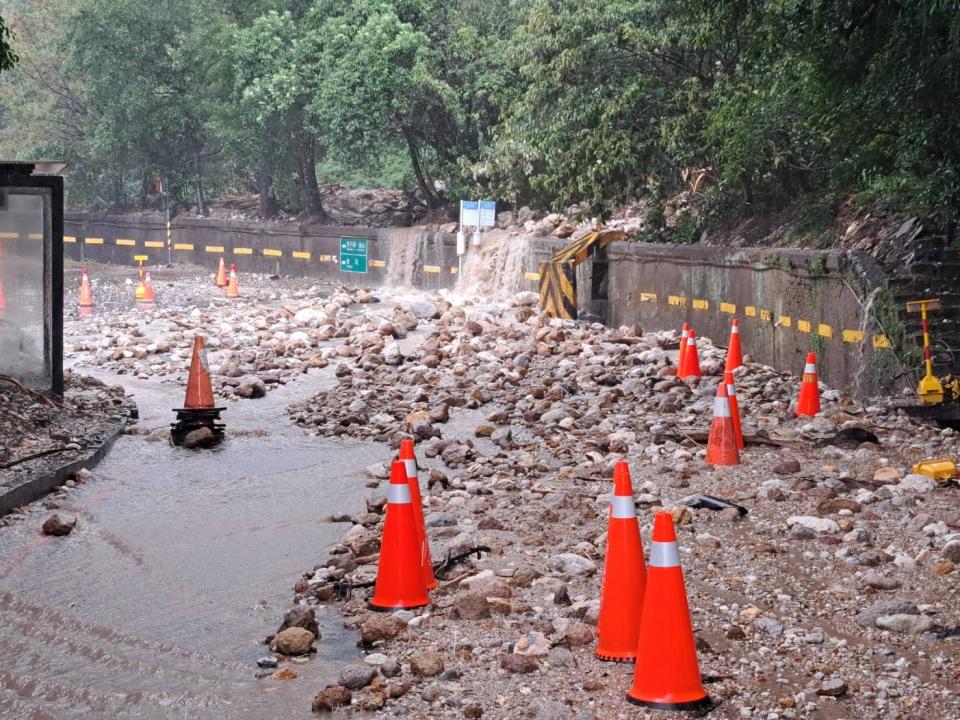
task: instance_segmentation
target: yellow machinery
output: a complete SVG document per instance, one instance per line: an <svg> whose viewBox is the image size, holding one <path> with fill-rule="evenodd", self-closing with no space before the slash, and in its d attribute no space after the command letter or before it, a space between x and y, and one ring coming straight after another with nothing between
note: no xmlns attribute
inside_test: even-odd
<svg viewBox="0 0 960 720"><path fill-rule="evenodd" d="M923 339L924 375L918 383L918 396L923 405L939 405L945 402L955 402L960 400L960 379L947 375L941 378L935 377L933 369L933 355L928 324L928 312L942 308L939 298L933 298L906 302L906 309L909 314L920 314Z"/></svg>
<svg viewBox="0 0 960 720"><path fill-rule="evenodd" d="M578 319L577 298L576 268L598 249L602 249L612 242L625 239L627 234L618 230L599 229L576 241L540 265L539 293L542 307L553 317L568 319Z"/></svg>

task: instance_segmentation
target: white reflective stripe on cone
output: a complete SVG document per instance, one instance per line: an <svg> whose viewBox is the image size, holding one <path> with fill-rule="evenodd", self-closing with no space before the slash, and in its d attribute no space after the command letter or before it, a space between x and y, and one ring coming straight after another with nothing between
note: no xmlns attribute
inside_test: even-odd
<svg viewBox="0 0 960 720"><path fill-rule="evenodd" d="M653 541L651 551L649 565L651 567L679 567L679 558L677 546L675 542L661 542Z"/></svg>
<svg viewBox="0 0 960 720"><path fill-rule="evenodd" d="M735 334L739 334L739 326L735 325L731 327L731 333Z"/></svg>
<svg viewBox="0 0 960 720"><path fill-rule="evenodd" d="M716 397L715 399L714 412L713 417L731 417L731 413L728 401L728 399L724 397Z"/></svg>
<svg viewBox="0 0 960 720"><path fill-rule="evenodd" d="M804 371L805 374L816 374L816 365L813 363L806 363Z"/></svg>
<svg viewBox="0 0 960 720"><path fill-rule="evenodd" d="M614 496L612 500L612 511L611 518L627 519L636 517L636 510L633 496Z"/></svg>
<svg viewBox="0 0 960 720"><path fill-rule="evenodd" d="M688 340L688 346L696 346L696 338L691 336Z"/></svg>
<svg viewBox="0 0 960 720"><path fill-rule="evenodd" d="M393 504L411 504L411 497L409 485L404 484L397 484L391 483L388 487L388 503Z"/></svg>
<svg viewBox="0 0 960 720"><path fill-rule="evenodd" d="M728 398L735 398L736 396L735 390L735 386L732 384L727 385Z"/></svg>
<svg viewBox="0 0 960 720"><path fill-rule="evenodd" d="M403 462L405 467L405 471L408 479L417 478L417 464L415 459L404 459Z"/></svg>

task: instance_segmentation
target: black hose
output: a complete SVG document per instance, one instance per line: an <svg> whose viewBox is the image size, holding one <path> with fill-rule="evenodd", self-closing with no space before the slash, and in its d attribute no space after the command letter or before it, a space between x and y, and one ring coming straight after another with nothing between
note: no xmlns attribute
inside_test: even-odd
<svg viewBox="0 0 960 720"><path fill-rule="evenodd" d="M7 469L24 462L49 455L66 451L71 448L66 447L57 448L43 451L18 459L2 465L0 465L0 469Z"/></svg>

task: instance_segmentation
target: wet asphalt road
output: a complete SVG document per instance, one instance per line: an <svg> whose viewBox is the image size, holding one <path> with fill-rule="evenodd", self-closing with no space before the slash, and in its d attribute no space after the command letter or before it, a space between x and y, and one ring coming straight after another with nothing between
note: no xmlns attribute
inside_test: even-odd
<svg viewBox="0 0 960 720"><path fill-rule="evenodd" d="M275 631L301 572L324 558L346 527L321 521L326 514L362 511L366 493L362 468L388 455L387 447L368 443L307 437L287 421L285 406L334 382L331 367L268 394L265 399L227 404L228 440L216 450L192 452L136 436L123 436L95 472L94 480L73 490L58 512L79 517L79 527L67 538L44 537L38 529L49 513L37 504L28 519L0 530L0 718L126 718L255 719L311 717L309 702L318 689L335 680L341 666L358 658L354 634L344 629L332 610L318 609L322 635L316 656L293 667L300 677L286 682L263 677L255 662L267 649L257 641ZM182 402L182 388L92 372L105 381L122 384L136 397L143 427L156 428L172 422L172 409Z"/></svg>

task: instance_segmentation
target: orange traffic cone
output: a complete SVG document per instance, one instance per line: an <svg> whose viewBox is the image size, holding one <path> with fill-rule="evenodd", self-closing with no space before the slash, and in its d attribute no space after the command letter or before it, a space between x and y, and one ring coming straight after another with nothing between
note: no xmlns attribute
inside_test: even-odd
<svg viewBox="0 0 960 720"><path fill-rule="evenodd" d="M684 365L682 369L681 379L692 377L701 378L701 371L699 361L695 331L691 327L687 341L687 349L683 359Z"/></svg>
<svg viewBox="0 0 960 720"><path fill-rule="evenodd" d="M797 416L816 416L820 411L819 383L816 365L816 352L810 352L807 356L797 404Z"/></svg>
<svg viewBox="0 0 960 720"><path fill-rule="evenodd" d="M94 304L92 289L89 280L87 268L83 266L82 273L81 283L78 294L78 305L81 315L91 315Z"/></svg>
<svg viewBox="0 0 960 720"><path fill-rule="evenodd" d="M135 291L135 299L138 304L143 302L146 294L146 290L142 274L139 279L138 285Z"/></svg>
<svg viewBox="0 0 960 720"><path fill-rule="evenodd" d="M205 428L211 431L205 437L196 439L196 443L190 447L209 447L223 441L225 426L218 420L223 407L215 407L211 380L203 336L196 335L194 339L192 359L188 377L186 395L183 408L175 410L178 421L171 426L171 439L174 445L183 445L192 432Z"/></svg>
<svg viewBox="0 0 960 720"><path fill-rule="evenodd" d="M429 600L424 582L420 551L410 489L403 461L396 460L392 462L390 483L388 487L388 501L383 529L380 555L374 593L369 605L375 609L396 609L421 607L428 604Z"/></svg>
<svg viewBox="0 0 960 720"><path fill-rule="evenodd" d="M739 450L745 449L745 444L743 438L738 399L736 394L735 383L732 371L725 371L723 382L726 386L731 415L737 442L737 446Z"/></svg>
<svg viewBox="0 0 960 720"><path fill-rule="evenodd" d="M713 418L709 434L706 456L706 462L711 465L733 465L740 464L738 446L735 429L732 419L726 383L721 381L718 386L714 407Z"/></svg>
<svg viewBox="0 0 960 720"><path fill-rule="evenodd" d="M149 270L145 272L145 277L143 281L144 294L140 302L141 305L153 305L156 300L155 292L152 283L151 272Z"/></svg>
<svg viewBox="0 0 960 720"><path fill-rule="evenodd" d="M189 410L210 409L214 407L212 386L203 336L195 335L194 341L191 366L189 371L186 395L184 403L184 408Z"/></svg>
<svg viewBox="0 0 960 720"><path fill-rule="evenodd" d="M240 294L237 274L236 265L234 262L231 266L226 293L226 297L231 298L238 298Z"/></svg>
<svg viewBox="0 0 960 720"><path fill-rule="evenodd" d="M635 506L629 467L627 461L618 461L614 470L614 493L608 522L607 551L597 630L598 640L595 656L601 660L618 661L630 661L636 659L641 614L646 580L646 567Z"/></svg>
<svg viewBox="0 0 960 720"><path fill-rule="evenodd" d="M225 287L228 285L228 281L223 257L221 255L218 268L215 278L215 285L218 287Z"/></svg>
<svg viewBox="0 0 960 720"><path fill-rule="evenodd" d="M636 667L632 686L626 697L632 703L658 709L677 710L697 710L713 706L702 684L696 653L695 642L672 518L669 512L658 512L655 517L650 558L640 627Z"/></svg>
<svg viewBox="0 0 960 720"><path fill-rule="evenodd" d="M690 327L689 323L685 322L682 327L677 366L677 376L682 378L682 373L685 369L684 364L684 360L686 353L688 337L689 337Z"/></svg>
<svg viewBox="0 0 960 720"><path fill-rule="evenodd" d="M437 582L434 576L429 545L429 539L425 531L425 526L419 482L418 466L414 450L414 443L412 439L403 439L400 444L399 459L403 461L410 488L412 502L418 537L421 549L420 557L425 587L428 591L437 587Z"/></svg>
<svg viewBox="0 0 960 720"><path fill-rule="evenodd" d="M737 318L733 318L726 358L725 371L732 371L743 365L743 359L740 336L739 322Z"/></svg>

